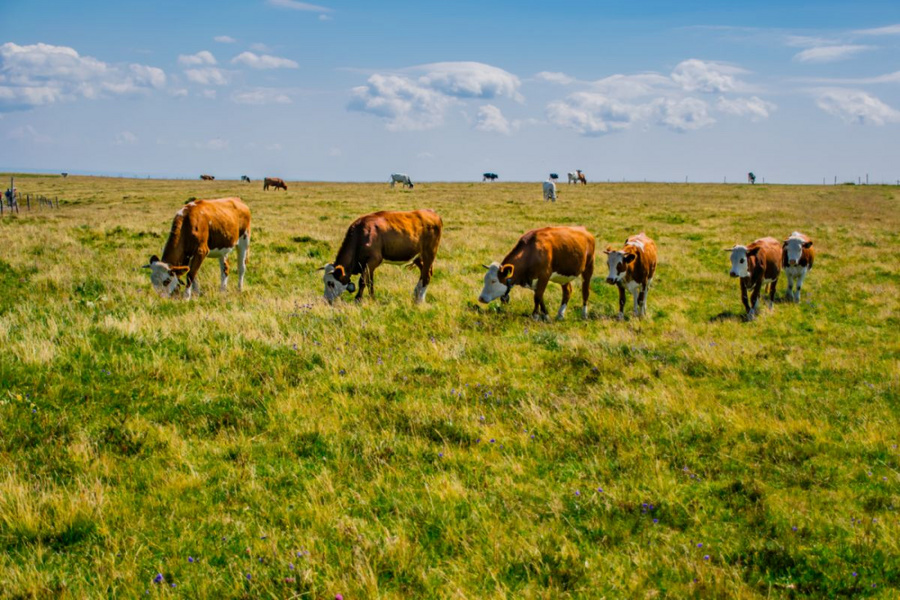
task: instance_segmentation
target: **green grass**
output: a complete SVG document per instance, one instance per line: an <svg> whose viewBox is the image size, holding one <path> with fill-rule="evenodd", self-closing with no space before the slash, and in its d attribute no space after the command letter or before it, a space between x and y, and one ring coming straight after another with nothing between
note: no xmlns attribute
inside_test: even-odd
<svg viewBox="0 0 900 600"><path fill-rule="evenodd" d="M614 184L561 187L559 203L544 204L537 184L420 184L413 191L390 190L386 184L289 184L290 192L262 192L258 183L102 179L30 177L21 191L60 197L60 209L4 214L0 227L0 597L137 597L145 593L200 598L382 598L889 597L900 585L900 190L891 187ZM477 304L484 263L500 259L528 228L559 223L582 223L596 235L599 250L642 230L658 241L660 264L649 298L649 319L617 322L616 290L603 282L605 262L598 253L589 321L580 320L575 300L565 322L533 323L530 292L516 289L508 306ZM215 261L201 269L202 297L190 302L159 300L140 266L162 249L173 214L187 198L241 195L253 210L253 234L245 293L219 294ZM387 265L375 272L376 300L325 306L318 267L332 260L349 221L367 211L433 207L446 223L427 305L412 305L416 273ZM796 229L812 236L819 254L799 306L781 302L751 323L744 322L737 283L728 278L726 247L767 235L782 238ZM548 308L558 307L559 287L550 286Z"/></svg>

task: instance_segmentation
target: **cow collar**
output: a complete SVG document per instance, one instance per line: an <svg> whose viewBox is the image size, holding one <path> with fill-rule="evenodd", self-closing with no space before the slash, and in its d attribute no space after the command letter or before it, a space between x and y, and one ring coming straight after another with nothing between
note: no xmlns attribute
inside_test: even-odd
<svg viewBox="0 0 900 600"><path fill-rule="evenodd" d="M506 290L504 294L500 298L501 302L505 304L505 303L509 303L510 299L510 292L514 285L512 282L512 277L506 279Z"/></svg>

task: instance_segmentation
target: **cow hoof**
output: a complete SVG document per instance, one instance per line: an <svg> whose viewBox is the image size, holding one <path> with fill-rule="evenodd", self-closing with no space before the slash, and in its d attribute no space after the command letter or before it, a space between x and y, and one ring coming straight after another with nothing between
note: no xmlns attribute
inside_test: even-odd
<svg viewBox="0 0 900 600"><path fill-rule="evenodd" d="M624 313L621 313L621 312L617 314L615 318L619 321L624 321L625 319Z"/></svg>

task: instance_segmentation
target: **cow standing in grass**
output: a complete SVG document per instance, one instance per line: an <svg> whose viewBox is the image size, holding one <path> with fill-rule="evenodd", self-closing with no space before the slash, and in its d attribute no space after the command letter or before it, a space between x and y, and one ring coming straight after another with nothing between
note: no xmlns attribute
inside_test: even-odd
<svg viewBox="0 0 900 600"><path fill-rule="evenodd" d="M633 313L635 317L646 316L648 288L654 276L657 264L657 252L655 242L642 232L627 239L624 246L621 250L615 250L609 247L605 250L609 269L609 274L606 280L608 284L617 285L619 293L619 307L618 318L623 320L626 295L626 289L632 294L634 301Z"/></svg>
<svg viewBox="0 0 900 600"><path fill-rule="evenodd" d="M555 202L557 198L557 191L555 183L552 181L548 180L544 181L542 185L543 197L545 201L551 201Z"/></svg>
<svg viewBox="0 0 900 600"><path fill-rule="evenodd" d="M590 286L594 263L595 239L584 227L558 226L532 230L523 235L513 249L501 262L485 266L484 286L478 300L483 303L488 303L498 298L504 303L508 303L510 290L516 285L534 290L534 308L531 318L549 320L549 315L544 300L544 293L549 282L561 284L563 295L557 318L563 320L573 287L571 282L577 278L582 278L583 318L587 317Z"/></svg>
<svg viewBox="0 0 900 600"><path fill-rule="evenodd" d="M216 178L214 176L206 174L202 174L201 176L200 174L200 179L204 181L212 181Z"/></svg>
<svg viewBox="0 0 900 600"><path fill-rule="evenodd" d="M415 186L407 174L392 173L391 176L390 187L393 189L396 183L400 183L403 187L407 187L411 189Z"/></svg>
<svg viewBox="0 0 900 600"><path fill-rule="evenodd" d="M488 181L492 182L499 178L499 177L496 173L488 172L483 174L483 182Z"/></svg>
<svg viewBox="0 0 900 600"><path fill-rule="evenodd" d="M264 180L264 186L263 188L265 192L272 186L275 190L282 189L286 191L288 189L286 184L281 178L269 177L265 177Z"/></svg>
<svg viewBox="0 0 900 600"><path fill-rule="evenodd" d="M731 264L730 276L740 279L742 302L747 312L747 320L753 320L758 311L759 299L763 291L763 285L769 285L767 302L771 310L773 306L777 285L782 263L782 244L772 237L765 237L757 240L746 246L737 245L726 251L730 252ZM752 294L748 302L748 289Z"/></svg>
<svg viewBox="0 0 900 600"><path fill-rule="evenodd" d="M377 212L360 217L350 225L334 262L323 266L324 297L331 304L344 292L354 292L356 287L351 280L351 276L360 274L356 301L361 300L365 288L369 286L370 296L374 299L374 271L383 262L400 265L415 266L419 268L420 276L414 291L415 303L424 302L433 271L433 265L440 242L443 224L441 217L431 210L418 210L410 212L390 211Z"/></svg>
<svg viewBox="0 0 900 600"><path fill-rule="evenodd" d="M238 291L242 291L250 240L250 210L238 197L192 201L183 206L176 214L161 259L154 255L144 267L151 271L151 282L155 290L163 297L171 297L180 285L185 285L184 298L190 300L192 293L200 293L196 274L206 257L219 258L221 274L220 290L225 291L229 272L227 257L236 246L238 253ZM179 278L186 273L186 283L182 283Z"/></svg>
<svg viewBox="0 0 900 600"><path fill-rule="evenodd" d="M809 271L812 269L815 255L815 251L812 240L804 234L795 231L783 242L782 249L783 260L782 265L787 278L787 299L799 304L801 295L801 288Z"/></svg>

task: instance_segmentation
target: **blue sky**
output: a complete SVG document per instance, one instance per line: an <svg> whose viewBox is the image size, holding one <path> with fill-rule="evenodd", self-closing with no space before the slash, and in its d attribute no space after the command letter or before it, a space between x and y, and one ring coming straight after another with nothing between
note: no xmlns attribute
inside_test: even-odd
<svg viewBox="0 0 900 600"><path fill-rule="evenodd" d="M42 0L4 0L0 5L4 36L0 42L0 168L146 176L196 177L201 171L222 178L280 176L290 179L382 181L392 172L406 172L415 180L474 180L484 171L498 172L503 180L539 181L552 171L584 170L592 180L738 181L750 170L770 182L819 183L869 177L872 182L900 181L900 3L893 1L829 2L498 2L395 2L264 0L240 2L50 2Z"/></svg>

